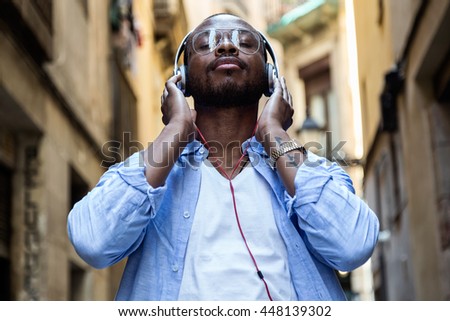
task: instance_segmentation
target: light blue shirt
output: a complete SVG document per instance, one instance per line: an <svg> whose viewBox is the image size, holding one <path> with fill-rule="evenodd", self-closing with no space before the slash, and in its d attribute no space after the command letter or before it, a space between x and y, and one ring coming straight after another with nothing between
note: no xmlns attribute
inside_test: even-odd
<svg viewBox="0 0 450 321"><path fill-rule="evenodd" d="M147 183L144 172L142 153L136 153L124 162L112 166L101 178L97 186L75 205L68 217L68 235L77 253L88 263L96 268L104 268L128 258L116 300L177 300L183 274L185 255L198 198L201 178L200 163L209 155L207 150L199 141L193 141L185 148L162 187L154 188ZM299 300L346 300L334 270L350 271L360 266L370 258L377 241L379 229L378 219L366 203L356 196L349 176L340 166L310 153L296 174L295 183L296 192L294 197L289 196L275 170L268 165L268 157L261 145L253 138L244 144L243 148L250 144L247 150L253 167L266 179L272 190L272 209L277 226L286 245L292 281Z"/></svg>

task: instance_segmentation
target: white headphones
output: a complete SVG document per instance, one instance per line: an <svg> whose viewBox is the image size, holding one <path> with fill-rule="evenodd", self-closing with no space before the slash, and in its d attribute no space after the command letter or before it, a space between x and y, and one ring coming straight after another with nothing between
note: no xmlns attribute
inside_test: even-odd
<svg viewBox="0 0 450 321"><path fill-rule="evenodd" d="M267 82L267 86L264 92L264 96L270 97L274 90L274 79L279 77L279 70L277 60L273 49L268 40L262 33L258 31L258 34L261 36L265 50L270 56L274 64L266 63L265 67L266 71ZM185 51L187 40L192 33L193 32L189 32L183 39L177 51L175 58L173 71L174 75L181 74L182 79L177 83L178 87L183 93L186 97L190 96L187 86L188 80L186 66L184 65L178 66L178 61L181 55Z"/></svg>

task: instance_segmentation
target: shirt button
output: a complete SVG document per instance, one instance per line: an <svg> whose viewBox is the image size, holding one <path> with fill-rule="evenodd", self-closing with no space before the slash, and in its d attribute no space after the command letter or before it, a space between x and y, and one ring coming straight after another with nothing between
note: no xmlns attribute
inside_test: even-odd
<svg viewBox="0 0 450 321"><path fill-rule="evenodd" d="M183 214L183 217L186 219L190 218L190 214L189 211L185 211Z"/></svg>
<svg viewBox="0 0 450 321"><path fill-rule="evenodd" d="M173 264L172 267L172 271L174 272L178 272L179 268L177 264Z"/></svg>

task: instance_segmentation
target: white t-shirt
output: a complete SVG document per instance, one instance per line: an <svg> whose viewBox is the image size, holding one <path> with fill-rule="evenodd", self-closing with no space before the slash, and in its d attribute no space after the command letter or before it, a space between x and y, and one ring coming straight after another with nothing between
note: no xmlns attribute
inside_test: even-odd
<svg viewBox="0 0 450 321"><path fill-rule="evenodd" d="M178 300L269 300L264 284L257 274L256 269L245 245L237 224L229 182L207 161L201 164L202 175L200 192L186 256L183 278ZM242 229L250 249L266 281L273 300L297 300L288 267L286 247L277 229L272 210L270 186L257 172L253 167L248 166L232 180L235 193L237 210Z"/></svg>

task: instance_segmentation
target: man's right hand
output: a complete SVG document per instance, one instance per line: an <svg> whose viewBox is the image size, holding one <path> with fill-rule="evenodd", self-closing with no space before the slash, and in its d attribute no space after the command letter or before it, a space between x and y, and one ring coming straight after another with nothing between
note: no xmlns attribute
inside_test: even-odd
<svg viewBox="0 0 450 321"><path fill-rule="evenodd" d="M175 75L167 80L161 99L162 122L166 125L172 124L175 126L179 127L179 134L190 140L195 135L195 125L196 111L190 108L186 99L181 90L177 86L177 82L181 80L181 75Z"/></svg>

